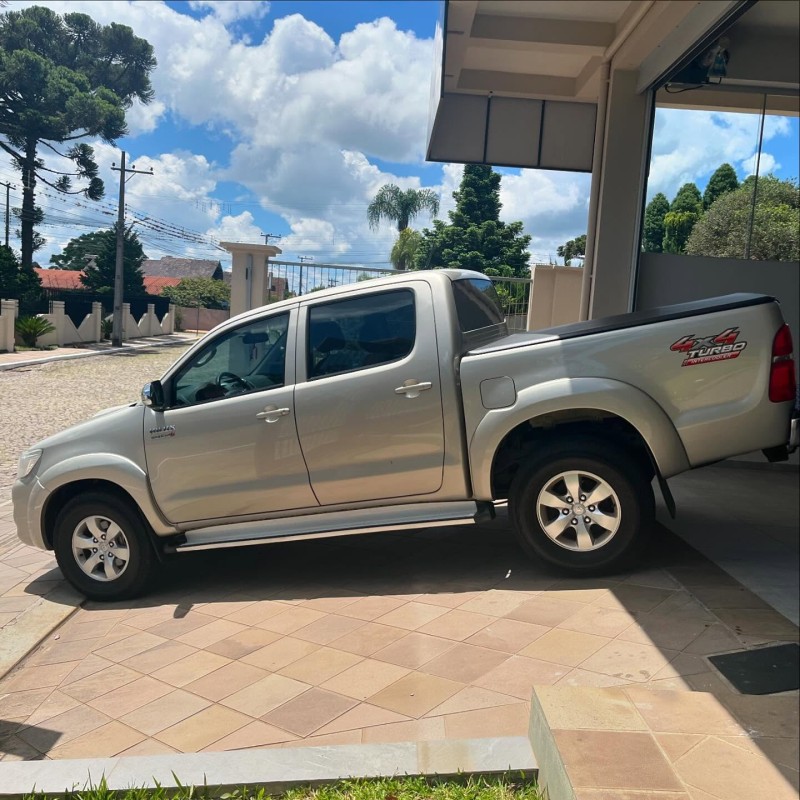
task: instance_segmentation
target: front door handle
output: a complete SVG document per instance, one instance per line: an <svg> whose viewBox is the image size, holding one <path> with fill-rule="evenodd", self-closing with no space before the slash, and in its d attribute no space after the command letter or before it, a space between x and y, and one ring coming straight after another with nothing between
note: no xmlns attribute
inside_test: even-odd
<svg viewBox="0 0 800 800"><path fill-rule="evenodd" d="M395 393L399 395L403 394L409 399L413 399L419 396L422 391L430 390L432 387L432 382L419 382L414 379L409 379L404 382L402 386L395 388Z"/></svg>
<svg viewBox="0 0 800 800"><path fill-rule="evenodd" d="M256 417L263 420L267 423L272 423L278 421L279 418L290 414L290 408L279 408L273 405L271 405L264 408L264 410L256 414Z"/></svg>

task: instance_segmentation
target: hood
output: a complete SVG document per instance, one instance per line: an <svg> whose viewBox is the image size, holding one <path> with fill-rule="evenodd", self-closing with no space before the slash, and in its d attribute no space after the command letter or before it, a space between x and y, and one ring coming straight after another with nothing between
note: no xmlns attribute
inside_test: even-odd
<svg viewBox="0 0 800 800"><path fill-rule="evenodd" d="M115 438L115 432L133 426L140 432L144 407L141 402L108 408L100 412L89 419L83 421L38 442L27 449L47 449L84 440L91 442L99 450L103 449L103 444L110 438Z"/></svg>

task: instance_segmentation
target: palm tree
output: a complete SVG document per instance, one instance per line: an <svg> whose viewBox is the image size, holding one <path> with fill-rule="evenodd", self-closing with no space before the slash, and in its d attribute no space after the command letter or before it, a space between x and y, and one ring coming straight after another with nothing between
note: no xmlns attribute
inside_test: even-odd
<svg viewBox="0 0 800 800"><path fill-rule="evenodd" d="M393 267L397 270L406 270L413 266L416 252L422 238L420 233L414 230L408 228L400 232L391 252L390 259Z"/></svg>
<svg viewBox="0 0 800 800"><path fill-rule="evenodd" d="M396 223L399 233L408 228L410 220L423 210L428 210L434 217L438 214L439 206L438 196L431 189L408 189L404 191L394 184L383 185L367 208L367 217L370 228L376 229L383 217Z"/></svg>

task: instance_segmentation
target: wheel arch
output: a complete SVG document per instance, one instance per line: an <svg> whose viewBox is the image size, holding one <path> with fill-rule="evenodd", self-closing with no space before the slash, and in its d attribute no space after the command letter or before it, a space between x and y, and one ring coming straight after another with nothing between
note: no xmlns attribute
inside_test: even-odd
<svg viewBox="0 0 800 800"><path fill-rule="evenodd" d="M136 463L115 454L97 454L90 456L81 456L59 462L40 476L40 483L47 493L43 501L40 515L42 539L48 548L52 549L53 526L59 512L69 500L86 491L100 491L119 497L136 509L154 539L176 533L175 529L163 519L150 494L146 474Z"/></svg>
<svg viewBox="0 0 800 800"><path fill-rule="evenodd" d="M643 467L664 478L687 470L689 464L682 442L670 419L655 401L636 387L608 379L582 378L557 380L521 390L514 407L487 412L470 441L470 462L475 496L481 499L498 499L507 490L520 463L554 437L566 434L591 435L615 444L622 443Z"/></svg>

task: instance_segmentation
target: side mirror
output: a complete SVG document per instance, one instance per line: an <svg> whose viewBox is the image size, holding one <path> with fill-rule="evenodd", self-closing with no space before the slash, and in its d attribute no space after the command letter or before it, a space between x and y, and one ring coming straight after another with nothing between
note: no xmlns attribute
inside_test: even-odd
<svg viewBox="0 0 800 800"><path fill-rule="evenodd" d="M161 383L158 379L144 385L141 392L141 397L143 404L156 410L161 410L165 407L164 396L164 391Z"/></svg>

